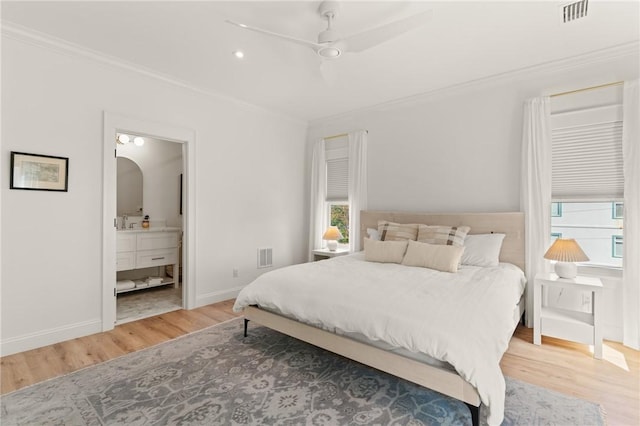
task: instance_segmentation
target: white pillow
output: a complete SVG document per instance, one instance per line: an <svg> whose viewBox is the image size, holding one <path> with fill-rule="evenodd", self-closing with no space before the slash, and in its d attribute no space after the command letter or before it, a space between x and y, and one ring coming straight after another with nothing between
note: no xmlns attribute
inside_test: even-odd
<svg viewBox="0 0 640 426"><path fill-rule="evenodd" d="M436 244L422 243L410 240L406 253L401 265L423 267L444 272L457 272L459 262L465 247L457 246Z"/></svg>
<svg viewBox="0 0 640 426"><path fill-rule="evenodd" d="M372 240L380 241L380 234L378 230L374 228L367 228L367 236Z"/></svg>
<svg viewBox="0 0 640 426"><path fill-rule="evenodd" d="M399 241L377 241L365 237L364 242L365 260L368 261L386 263L401 263L405 254L407 247L407 240Z"/></svg>
<svg viewBox="0 0 640 426"><path fill-rule="evenodd" d="M499 265L499 255L505 234L492 233L494 234L487 234L467 235L464 242L465 249L461 259L462 265L480 266L484 267L495 266Z"/></svg>

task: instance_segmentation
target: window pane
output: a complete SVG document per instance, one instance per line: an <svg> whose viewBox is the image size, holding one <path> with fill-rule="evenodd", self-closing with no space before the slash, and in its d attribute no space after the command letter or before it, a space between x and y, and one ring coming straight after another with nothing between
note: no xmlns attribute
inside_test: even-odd
<svg viewBox="0 0 640 426"><path fill-rule="evenodd" d="M561 217L562 215L562 203L555 202L551 204L551 216L554 217Z"/></svg>
<svg viewBox="0 0 640 426"><path fill-rule="evenodd" d="M614 202L561 202L561 216L554 216L551 220L551 235L560 234L562 238L574 238L590 260L585 264L622 267L622 239L616 244L614 237L622 235L623 219L612 218L612 206Z"/></svg>
<svg viewBox="0 0 640 426"><path fill-rule="evenodd" d="M623 218L624 204L621 202L617 202L613 203L613 218L616 219L621 219Z"/></svg>
<svg viewBox="0 0 640 426"><path fill-rule="evenodd" d="M619 235L614 235L612 238L612 256L615 258L622 258L623 256L623 237Z"/></svg>
<svg viewBox="0 0 640 426"><path fill-rule="evenodd" d="M340 240L337 241L341 244L349 244L349 206L345 204L331 204L330 209L330 224L333 226L337 226L343 236L344 237Z"/></svg>

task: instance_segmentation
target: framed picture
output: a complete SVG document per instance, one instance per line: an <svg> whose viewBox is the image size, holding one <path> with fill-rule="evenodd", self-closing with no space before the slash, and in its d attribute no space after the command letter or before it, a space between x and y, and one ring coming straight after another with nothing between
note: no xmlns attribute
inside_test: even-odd
<svg viewBox="0 0 640 426"><path fill-rule="evenodd" d="M68 191L68 158L44 155L31 154L11 151L10 185L10 189L36 190L53 191Z"/></svg>

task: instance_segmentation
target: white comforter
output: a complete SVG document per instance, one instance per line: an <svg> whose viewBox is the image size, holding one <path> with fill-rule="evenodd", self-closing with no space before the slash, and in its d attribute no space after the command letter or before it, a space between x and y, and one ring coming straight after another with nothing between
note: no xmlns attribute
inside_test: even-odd
<svg viewBox="0 0 640 426"><path fill-rule="evenodd" d="M504 420L505 382L499 366L500 359L506 350L515 327L514 309L524 291L525 281L523 271L509 263L487 268L463 266L455 273L446 273L424 268L366 262L363 253L292 266L272 271L261 276L242 290L236 300L233 310L238 311L249 305L258 305L267 309L275 309L287 316L326 328L362 334L373 340L381 340L391 345L422 353L451 364L461 377L476 387L482 402L489 408L488 424L497 426Z"/></svg>

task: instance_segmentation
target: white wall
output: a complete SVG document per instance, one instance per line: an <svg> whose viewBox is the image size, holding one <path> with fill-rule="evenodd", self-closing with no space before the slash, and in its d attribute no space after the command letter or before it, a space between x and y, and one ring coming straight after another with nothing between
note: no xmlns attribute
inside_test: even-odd
<svg viewBox="0 0 640 426"><path fill-rule="evenodd" d="M8 164L11 150L69 157L69 191L65 193L9 190L8 173L2 173L2 291L1 295L2 353L6 354L40 346L101 330L102 284L102 220L103 110L194 130L196 135L196 253L190 261L195 263L197 281L195 285L196 303L200 305L229 298L261 272L256 267L256 248L273 246L275 267L300 262L306 259L305 196L305 148L306 124L262 109L223 98L208 96L141 74L88 59L64 48L50 48L47 43L2 36L2 164ZM232 278L233 267L239 268L239 278Z"/></svg>
<svg viewBox="0 0 640 426"><path fill-rule="evenodd" d="M137 146L132 143L117 146L117 155L128 158L137 163L143 174L143 215L149 215L152 222L166 222L167 226L182 227L182 217L179 210L180 190L180 175L183 171L182 144L174 142L145 138L146 142L143 146Z"/></svg>
<svg viewBox="0 0 640 426"><path fill-rule="evenodd" d="M523 102L528 98L638 77L638 45L631 48L621 48L512 73L460 86L310 123L308 138L309 147L318 138L360 129L369 130L368 163L368 208L372 210L395 210L440 212L487 211L520 211L520 177L522 117ZM605 292L607 311L613 312L621 305L620 292L615 288ZM609 315L607 337L618 339L620 320Z"/></svg>

